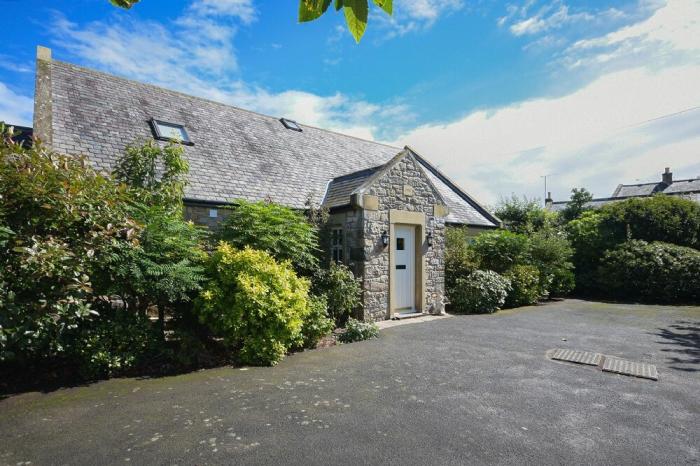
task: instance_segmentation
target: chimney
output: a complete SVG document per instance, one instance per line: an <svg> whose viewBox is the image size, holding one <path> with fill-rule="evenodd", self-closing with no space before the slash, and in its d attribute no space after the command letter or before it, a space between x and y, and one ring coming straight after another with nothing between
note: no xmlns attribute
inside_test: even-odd
<svg viewBox="0 0 700 466"><path fill-rule="evenodd" d="M547 207L552 205L554 201L553 201L552 197L551 192L549 192L547 193L547 197L545 200L545 206Z"/></svg>
<svg viewBox="0 0 700 466"><path fill-rule="evenodd" d="M673 177L669 167L665 167L665 171L662 175L662 182L670 186L673 182Z"/></svg>
<svg viewBox="0 0 700 466"><path fill-rule="evenodd" d="M37 46L36 65L35 96L34 102L33 131L34 136L50 147L52 143L52 122L51 67L51 50L42 46Z"/></svg>

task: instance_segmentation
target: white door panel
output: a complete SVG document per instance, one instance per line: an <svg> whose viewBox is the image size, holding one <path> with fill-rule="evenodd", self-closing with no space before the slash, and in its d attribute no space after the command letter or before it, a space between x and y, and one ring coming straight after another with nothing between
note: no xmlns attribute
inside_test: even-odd
<svg viewBox="0 0 700 466"><path fill-rule="evenodd" d="M394 284L395 290L394 295L396 302L394 308L399 312L413 312L415 309L415 257L416 253L415 244L415 236L416 228L411 226L395 225L395 235L393 248L395 253L394 264Z"/></svg>

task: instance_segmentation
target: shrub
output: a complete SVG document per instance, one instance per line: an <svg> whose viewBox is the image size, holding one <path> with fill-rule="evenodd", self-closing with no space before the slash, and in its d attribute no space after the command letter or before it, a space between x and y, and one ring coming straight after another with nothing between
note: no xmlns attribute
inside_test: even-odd
<svg viewBox="0 0 700 466"><path fill-rule="evenodd" d="M573 263L571 262L573 251L570 243L562 232L552 229L536 231L530 236L529 247L529 255L530 263L539 269L539 296L562 296L568 294L574 287Z"/></svg>
<svg viewBox="0 0 700 466"><path fill-rule="evenodd" d="M38 143L28 148L12 143L0 124L0 225L3 230L0 255L0 360L21 364L65 356L73 343L79 326L98 316L96 311L106 291L97 276L107 258L121 255L137 246L141 228L130 216L131 199L128 189L95 172L84 158L60 155L51 152Z"/></svg>
<svg viewBox="0 0 700 466"><path fill-rule="evenodd" d="M279 261L289 260L297 271L305 275L309 274L318 266L317 250L318 240L316 228L306 220L302 214L291 209L271 202L251 202L243 200L235 200L235 207L231 209L230 215L223 221L219 232L220 238L237 248L249 247L267 252Z"/></svg>
<svg viewBox="0 0 700 466"><path fill-rule="evenodd" d="M489 271L478 270L463 278L458 278L455 282L455 286L448 294L448 298L455 312L474 313L491 313L501 308L505 302L508 293L510 289L510 281L493 271Z"/></svg>
<svg viewBox="0 0 700 466"><path fill-rule="evenodd" d="M499 273L504 273L512 267L517 264L526 262L528 250L528 239L525 235L514 233L504 230L490 232L484 233L476 237L472 245L473 249L479 258L480 266L483 269L492 270Z"/></svg>
<svg viewBox="0 0 700 466"><path fill-rule="evenodd" d="M519 198L514 195L509 198L505 198L501 199L494 213L498 218L502 220L506 229L515 233L530 234L554 226L557 219L557 214L544 209L538 201L534 199L530 200L525 197Z"/></svg>
<svg viewBox="0 0 700 466"><path fill-rule="evenodd" d="M657 195L650 198L643 198L629 199L604 206L600 212L602 217L600 228L616 245L628 239L637 239L650 242L659 241L700 249L700 205L693 201L676 196Z"/></svg>
<svg viewBox="0 0 700 466"><path fill-rule="evenodd" d="M303 348L315 348L318 342L325 336L331 333L335 327L335 323L333 319L328 316L328 301L325 295L319 296L311 296L309 302L310 309L309 314L305 317L301 331L303 339Z"/></svg>
<svg viewBox="0 0 700 466"><path fill-rule="evenodd" d="M510 281L511 288L507 295L505 303L506 307L517 307L527 305L535 304L538 300L540 296L540 273L536 267L529 265L516 265L503 276Z"/></svg>
<svg viewBox="0 0 700 466"><path fill-rule="evenodd" d="M568 223L565 227L565 231L574 251L572 258L576 279L576 289L580 292L590 292L595 288L597 267L604 251L612 246L612 241L603 234L600 227L603 218L599 211L586 211L578 218Z"/></svg>
<svg viewBox="0 0 700 466"><path fill-rule="evenodd" d="M71 348L71 355L79 364L79 370L81 375L86 378L110 377L123 374L143 363L146 358L159 352L159 333L153 326L148 318L121 310L109 316L105 315L81 327L80 332L76 339L76 343Z"/></svg>
<svg viewBox="0 0 700 466"><path fill-rule="evenodd" d="M470 246L471 239L466 228L456 227L448 227L446 230L444 262L445 260L445 287L446 291L455 289L455 283L458 278L464 278L479 268L479 259L476 253Z"/></svg>
<svg viewBox="0 0 700 466"><path fill-rule="evenodd" d="M314 294L319 295L325 295L328 303L328 313L334 320L338 327L342 327L355 310L361 307L361 287L360 280L355 278L351 270L343 264L338 264L332 261L328 269L318 269L314 275L312 282L312 289Z"/></svg>
<svg viewBox="0 0 700 466"><path fill-rule="evenodd" d="M660 242L647 243L641 240L631 240L605 253L598 271L598 283L600 291L610 297L638 302L665 303L687 303L700 301L700 251L691 248Z"/></svg>
<svg viewBox="0 0 700 466"><path fill-rule="evenodd" d="M209 272L210 280L201 293L196 305L201 321L206 324L217 334L221 336L229 347L241 348L240 356L243 362L258 365L273 365L280 361L291 347L303 344L302 329L303 323L310 311L308 294L310 282L297 276L289 261L278 263L269 253L248 248L239 251L229 244L221 242L210 260Z"/></svg>
<svg viewBox="0 0 700 466"><path fill-rule="evenodd" d="M374 322L364 322L351 318L350 317L345 328L345 332L339 335L339 340L344 343L349 343L366 340L378 337L379 333L379 328Z"/></svg>
<svg viewBox="0 0 700 466"><path fill-rule="evenodd" d="M580 217L585 212L592 208L586 205L593 200L592 194L584 188L574 188L569 201L564 209L560 212L559 217L563 223L567 223Z"/></svg>

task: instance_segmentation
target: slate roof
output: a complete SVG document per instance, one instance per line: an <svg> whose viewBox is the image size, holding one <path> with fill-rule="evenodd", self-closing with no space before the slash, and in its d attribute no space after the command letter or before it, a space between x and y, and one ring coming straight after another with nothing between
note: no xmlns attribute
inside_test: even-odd
<svg viewBox="0 0 700 466"><path fill-rule="evenodd" d="M338 174L359 174L387 163L403 149L300 124L301 132L286 129L277 117L263 115L231 106L53 60L50 66L51 76L53 148L58 151L86 155L97 168L111 170L117 157L127 145L153 137L149 123L152 118L185 126L193 145L183 147L190 166L189 184L185 194L186 200L219 203L229 202L238 198L257 200L268 199L295 208L303 208L310 196L315 203L320 204L328 188L332 188L331 196L340 199L356 180L352 175L345 179ZM437 176L436 187L441 193L450 193L450 216L450 222L495 227L499 221L453 184Z"/></svg>
<svg viewBox="0 0 700 466"><path fill-rule="evenodd" d="M33 129L29 127L20 126L16 125L8 124L5 126L11 126L14 128L14 132L15 136L12 138L15 142L20 143L24 143L25 146L31 146L32 143Z"/></svg>
<svg viewBox="0 0 700 466"><path fill-rule="evenodd" d="M348 205L352 194L377 172L384 166L370 168L334 178L329 183L328 188L322 204L330 208L339 207Z"/></svg>

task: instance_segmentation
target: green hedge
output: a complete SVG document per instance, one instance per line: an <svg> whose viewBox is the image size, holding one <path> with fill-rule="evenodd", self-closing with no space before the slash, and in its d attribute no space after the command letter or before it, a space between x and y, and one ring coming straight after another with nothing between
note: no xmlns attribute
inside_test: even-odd
<svg viewBox="0 0 700 466"><path fill-rule="evenodd" d="M476 270L465 277L457 278L454 287L448 290L448 298L451 305L451 311L459 313L492 313L501 308L502 308L511 289L509 280L493 271Z"/></svg>
<svg viewBox="0 0 700 466"><path fill-rule="evenodd" d="M664 303L697 303L700 299L700 251L691 248L660 242L647 243L641 240L631 240L605 253L601 261L597 276L597 282L599 289L610 297L637 302Z"/></svg>

